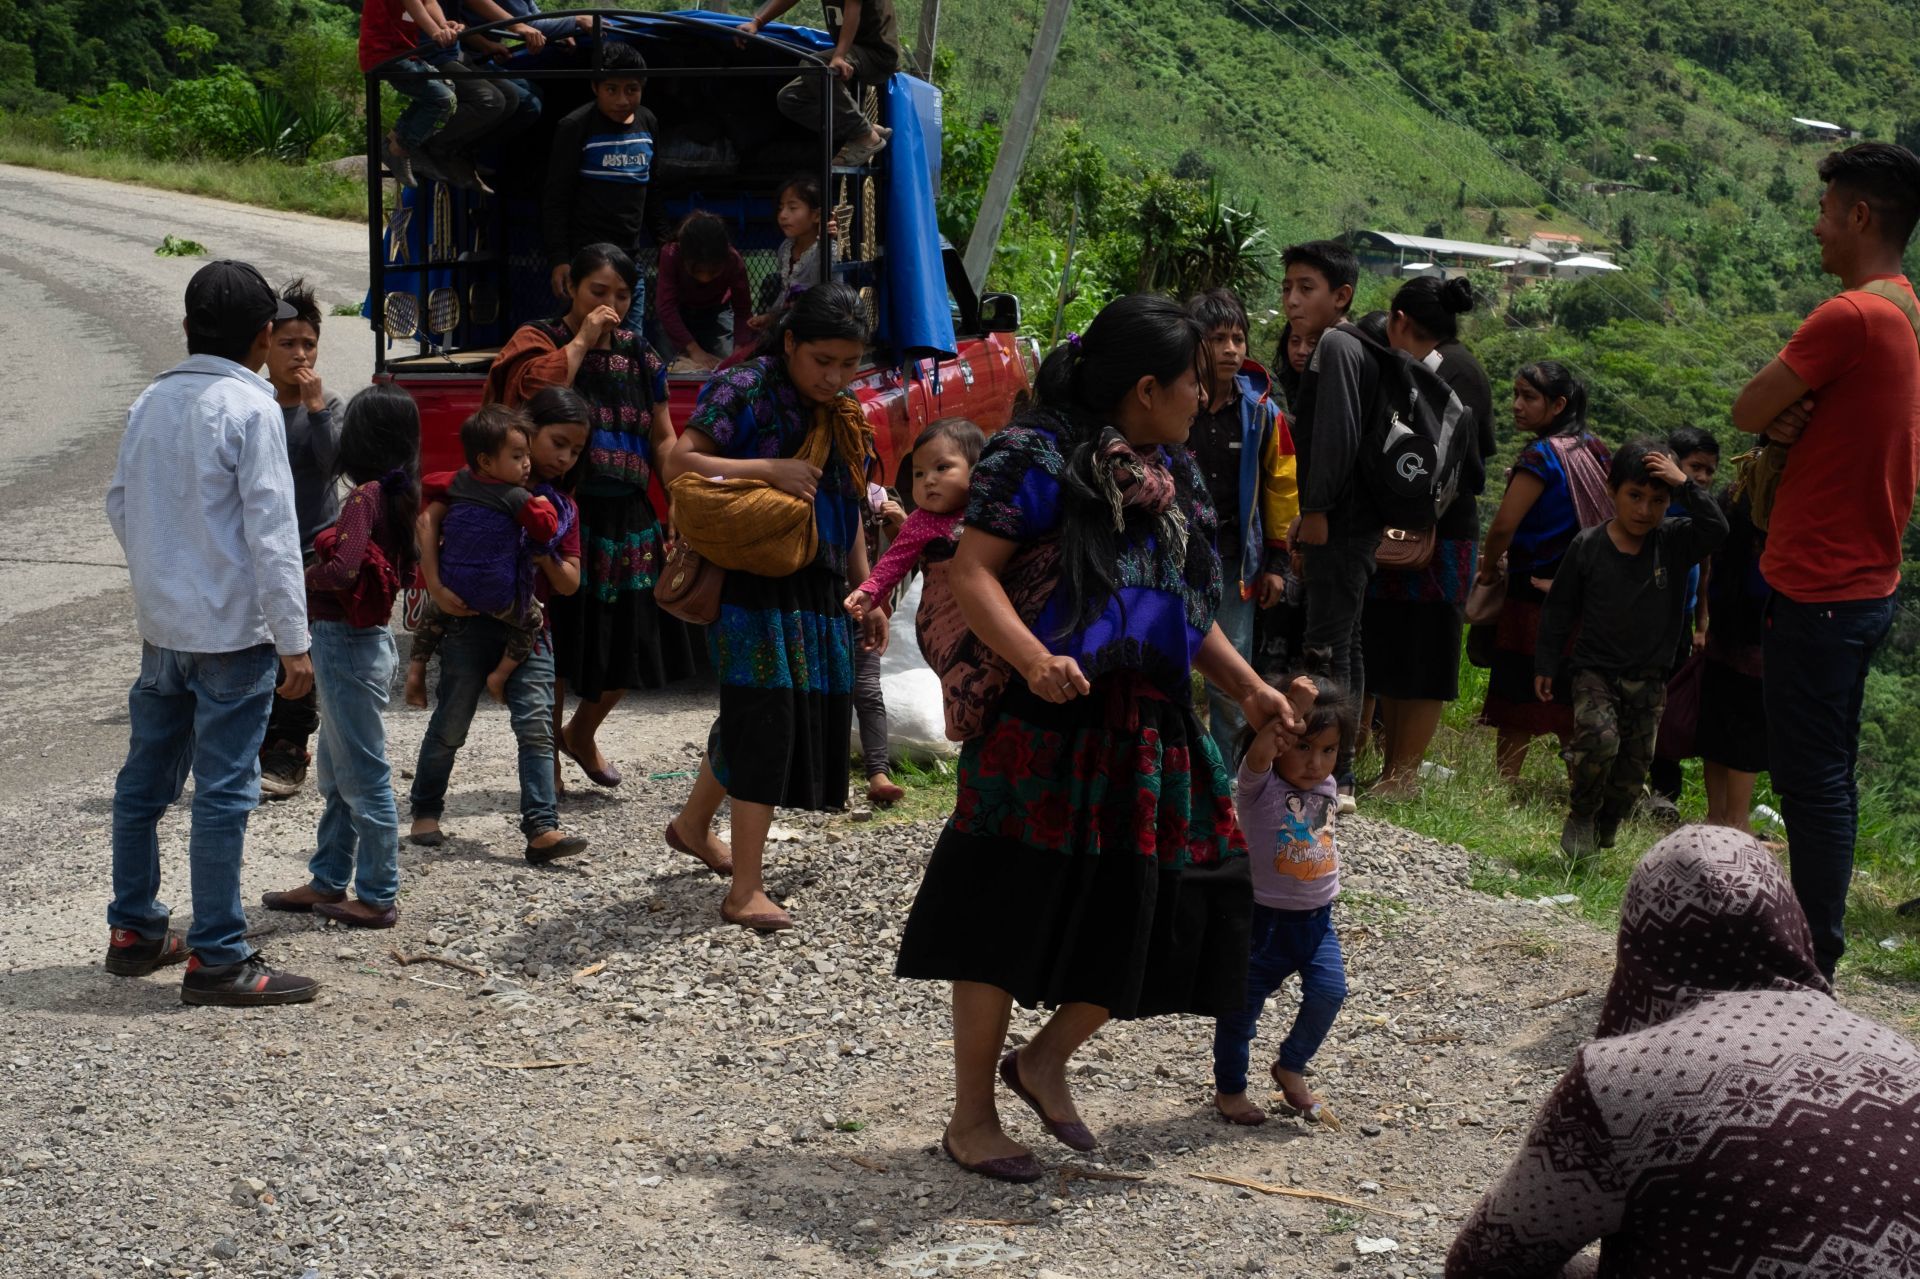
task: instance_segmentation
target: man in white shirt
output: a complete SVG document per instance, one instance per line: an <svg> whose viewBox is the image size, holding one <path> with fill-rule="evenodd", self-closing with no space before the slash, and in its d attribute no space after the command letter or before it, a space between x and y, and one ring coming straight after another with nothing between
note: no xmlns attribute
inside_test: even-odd
<svg viewBox="0 0 1920 1279"><path fill-rule="evenodd" d="M188 958L181 994L184 1003L250 1007L312 1000L319 983L269 968L246 942L240 879L246 825L259 796L259 754L274 693L299 698L312 686L302 555L279 406L270 385L257 371L265 361L274 321L294 314L249 264L217 260L197 271L186 290L187 359L155 380L133 404L106 503L109 520L126 554L143 648L140 674L129 695L130 750L116 783L113 811L113 892L106 969L134 977ZM185 939L167 927L170 909L160 901L159 819L181 793L190 770L195 779L189 852L194 924Z"/></svg>

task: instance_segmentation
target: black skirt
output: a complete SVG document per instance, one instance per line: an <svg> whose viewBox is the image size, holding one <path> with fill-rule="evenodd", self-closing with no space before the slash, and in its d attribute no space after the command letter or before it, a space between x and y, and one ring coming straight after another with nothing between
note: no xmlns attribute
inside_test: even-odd
<svg viewBox="0 0 1920 1279"><path fill-rule="evenodd" d="M1367 599L1363 612L1363 650L1366 655L1367 694L1395 700L1453 700L1457 698L1463 623L1458 605L1448 602Z"/></svg>
<svg viewBox="0 0 1920 1279"><path fill-rule="evenodd" d="M848 588L842 576L817 562L785 578L768 578L731 570L725 578L720 619L707 628L710 654L720 683L720 711L709 737L709 763L732 799L797 809L820 810L844 808L848 796L854 653L852 625L842 606Z"/></svg>
<svg viewBox="0 0 1920 1279"><path fill-rule="evenodd" d="M1700 699L1695 741L1697 751L1704 760L1739 772L1756 773L1768 771L1768 727L1761 678L1742 674L1728 664L1708 658L1701 673Z"/></svg>
<svg viewBox="0 0 1920 1279"><path fill-rule="evenodd" d="M606 692L630 689L657 689L690 676L698 669L695 630L658 608L652 591L664 560L662 531L644 491L615 496L583 494L578 497L582 547L581 584L575 595L553 597L548 606L552 622L556 675L575 696L594 701Z"/></svg>
<svg viewBox="0 0 1920 1279"><path fill-rule="evenodd" d="M1097 679L1091 695L1056 707L1016 683L987 731L962 750L956 811L937 843L904 931L896 972L906 978L984 983L1005 991L1025 1007L1087 1002L1123 1019L1182 1013L1213 1017L1239 1011L1243 1004L1253 895L1244 841L1233 819L1226 768L1184 699L1172 698L1133 672Z"/></svg>

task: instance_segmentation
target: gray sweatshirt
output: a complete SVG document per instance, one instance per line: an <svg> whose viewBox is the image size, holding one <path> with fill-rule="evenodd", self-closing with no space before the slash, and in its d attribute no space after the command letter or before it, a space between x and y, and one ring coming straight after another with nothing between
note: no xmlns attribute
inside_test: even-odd
<svg viewBox="0 0 1920 1279"><path fill-rule="evenodd" d="M317 413L309 413L303 402L282 407L288 458L293 478L295 504L303 552L310 551L319 532L336 522L341 504L334 474L341 428L341 398L330 390L324 392L324 407Z"/></svg>
<svg viewBox="0 0 1920 1279"><path fill-rule="evenodd" d="M1315 349L1310 367L1311 403L1305 407L1297 440L1301 513L1327 513L1337 528L1373 527L1378 523L1364 497L1356 491L1355 472L1368 408L1378 389L1378 372L1370 355L1359 340L1337 328L1326 331Z"/></svg>

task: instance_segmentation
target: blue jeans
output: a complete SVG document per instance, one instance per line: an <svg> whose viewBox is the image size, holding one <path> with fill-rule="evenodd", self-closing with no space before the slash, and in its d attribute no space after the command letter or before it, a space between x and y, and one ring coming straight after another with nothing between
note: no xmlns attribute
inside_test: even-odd
<svg viewBox="0 0 1920 1279"><path fill-rule="evenodd" d="M1253 908L1246 1004L1237 1015L1217 1018L1213 1048L1216 1091L1226 1096L1246 1092L1249 1047L1265 1002L1294 972L1301 975L1303 1002L1279 1054L1278 1065L1286 1071L1301 1072L1325 1039L1347 994L1343 957L1336 932L1331 925L1331 906L1309 911L1280 910L1256 903Z"/></svg>
<svg viewBox="0 0 1920 1279"><path fill-rule="evenodd" d="M190 653L143 645L140 674L129 694L130 746L115 786L112 826L113 896L107 922L151 940L164 934L171 911L157 899L161 878L157 825L165 810L180 797L189 771L195 779L189 849L193 920L186 942L205 965L220 966L242 961L250 955L240 891L241 866L248 816L259 800L259 760L278 670L278 658L270 644L221 654Z"/></svg>
<svg viewBox="0 0 1920 1279"><path fill-rule="evenodd" d="M506 625L490 617L453 619L438 652L441 665L435 708L423 740L409 799L413 818L439 818L444 810L446 793L457 753L465 741L488 675L496 667L505 649ZM506 688L507 705L517 740L522 832L530 838L559 827L554 779L555 752L552 729L554 670L550 647L544 643L510 675Z"/></svg>
<svg viewBox="0 0 1920 1279"><path fill-rule="evenodd" d="M1258 608L1252 599L1242 599L1230 569L1223 598L1215 617L1225 636L1239 654L1251 663L1253 656L1254 627ZM1247 725L1237 700L1210 683L1207 687L1210 732L1230 773L1237 767L1237 750L1239 737Z"/></svg>
<svg viewBox="0 0 1920 1279"><path fill-rule="evenodd" d="M496 82L507 89L510 99L511 112L492 137L491 141L504 142L520 135L537 123L541 115L543 103L537 87L533 82L523 79L504 78Z"/></svg>
<svg viewBox="0 0 1920 1279"><path fill-rule="evenodd" d="M1791 880L1810 927L1816 960L1830 977L1845 948L1844 915L1852 873L1858 814L1858 795L1855 775L1865 685L1872 657L1889 632L1895 609L1895 597L1824 604L1798 602L1776 593L1769 602L1764 635L1764 700L1768 721L1768 754L1772 785L1780 798L1788 832Z"/></svg>
<svg viewBox="0 0 1920 1279"><path fill-rule="evenodd" d="M402 148L410 154L417 152L456 109L457 99L454 87L445 79L427 79L418 81L398 80L392 82L394 88L410 101L394 124L393 130ZM420 59L410 58L396 65L397 70L430 74L436 70L432 65Z"/></svg>
<svg viewBox="0 0 1920 1279"><path fill-rule="evenodd" d="M395 644L387 627L355 627L346 622L321 620L312 625L312 657L321 710L316 759L317 786L324 802L315 851L309 863L312 886L329 894L345 890L351 877L358 900L380 909L393 905L398 893L398 819L387 752L383 715L397 661Z"/></svg>

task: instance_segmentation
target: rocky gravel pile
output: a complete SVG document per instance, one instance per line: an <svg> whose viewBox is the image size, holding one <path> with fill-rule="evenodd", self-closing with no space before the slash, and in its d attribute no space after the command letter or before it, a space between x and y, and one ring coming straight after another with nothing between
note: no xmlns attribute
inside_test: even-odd
<svg viewBox="0 0 1920 1279"><path fill-rule="evenodd" d="M1344 1120L1339 1133L1282 1114L1260 1129L1231 1128L1211 1114L1210 1023L1182 1018L1109 1026L1080 1057L1073 1082L1102 1149L1086 1158L1053 1144L1011 1097L1003 1113L1057 1174L1033 1187L1009 1187L960 1173L937 1149L951 1084L946 990L892 978L897 937L937 825L781 813L769 880L801 926L768 939L719 923L720 882L658 838L688 785L706 712L694 696L640 702L610 721L606 742L630 778L617 793L572 796L564 816L595 843L585 857L547 869L526 866L512 822L512 747L501 716L482 717L463 757L443 849L405 851L401 926L389 933L348 932L300 917L261 919L268 958L330 982L320 1002L302 1009L247 1012L182 1008L173 978L113 979L97 967L106 866L101 782L7 815L16 850L0 863L0 898L20 920L0 946L0 1274L28 1279L155 1274L185 1279L946 1275L1029 1276L1437 1274L1456 1225L1512 1152L1536 1103L1593 1024L1610 942L1559 906L1487 897L1468 888L1466 853L1361 817L1342 823L1345 893L1337 910L1352 994L1315 1066L1317 1088ZM297 884L319 805L310 793L256 814L247 891ZM1278 1050L1298 994L1290 984L1263 1019L1255 1057ZM184 823L165 828L167 881L184 884ZM410 759L424 718L394 716L394 758ZM1016 1036L1033 1033L1040 1016L1016 1011Z"/></svg>

